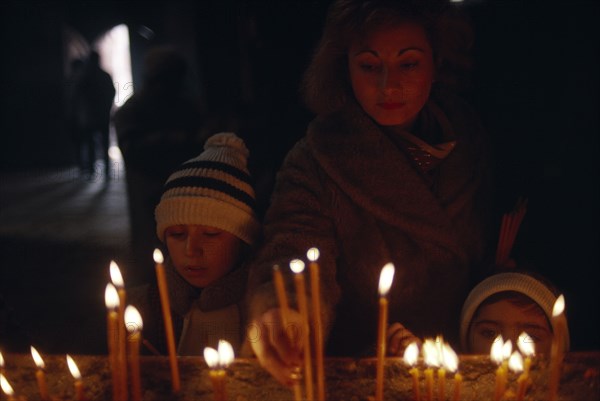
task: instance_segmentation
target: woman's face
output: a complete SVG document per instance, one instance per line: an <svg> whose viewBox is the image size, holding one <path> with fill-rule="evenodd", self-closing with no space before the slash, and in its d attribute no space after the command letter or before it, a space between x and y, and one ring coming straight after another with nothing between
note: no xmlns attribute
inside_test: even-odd
<svg viewBox="0 0 600 401"><path fill-rule="evenodd" d="M535 304L528 306L518 306L506 299L480 307L472 322L468 335L468 343L469 351L476 354L489 354L493 342L498 335L502 335L504 341L511 340L514 347L517 343L517 339L522 332L526 332L529 336L528 340L534 341L536 353L549 353L552 339L552 331L543 311Z"/></svg>
<svg viewBox="0 0 600 401"><path fill-rule="evenodd" d="M348 61L351 83L355 97L366 113L382 126L397 126L404 129L410 129L428 99L434 78L434 66L432 50L424 29L416 23L408 22L399 25L388 27L373 31L365 40L358 41L349 46Z"/></svg>

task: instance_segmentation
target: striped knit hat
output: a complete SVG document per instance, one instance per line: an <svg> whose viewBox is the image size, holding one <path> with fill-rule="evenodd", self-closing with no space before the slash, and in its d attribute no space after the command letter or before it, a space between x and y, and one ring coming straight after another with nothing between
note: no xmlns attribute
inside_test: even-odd
<svg viewBox="0 0 600 401"><path fill-rule="evenodd" d="M255 196L247 166L247 159L249 152L242 139L231 133L219 133L208 138L200 155L182 164L166 181L161 199L155 210L156 228L158 237L163 243L165 230L170 226L196 224L218 228L233 234L248 244L254 244L259 232L259 222L255 212Z"/></svg>
<svg viewBox="0 0 600 401"><path fill-rule="evenodd" d="M558 295L552 285L541 277L535 277L532 273L523 272L519 273L515 272L505 272L493 275L480 282L469 294L463 306L460 321L460 336L462 349L467 350L468 335L468 331L474 315L481 304L491 296L498 293L510 291L519 293L528 297L538 304L544 312L549 322L552 322L552 315L553 307ZM570 344L568 327L565 336L564 349L568 351Z"/></svg>

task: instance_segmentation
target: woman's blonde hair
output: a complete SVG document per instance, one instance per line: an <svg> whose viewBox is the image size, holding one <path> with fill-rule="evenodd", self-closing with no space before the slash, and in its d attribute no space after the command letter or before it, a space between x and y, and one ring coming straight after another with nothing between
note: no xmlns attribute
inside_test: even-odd
<svg viewBox="0 0 600 401"><path fill-rule="evenodd" d="M365 37L376 28L395 25L405 22L416 22L424 28L433 50L437 71L436 80L457 86L462 79L461 75L471 67L471 61L468 54L472 43L472 32L469 24L462 14L446 0L336 0L330 7L322 36L303 79L301 90L305 102L309 109L317 114L325 114L338 110L353 96L347 66L347 50L353 42Z"/></svg>

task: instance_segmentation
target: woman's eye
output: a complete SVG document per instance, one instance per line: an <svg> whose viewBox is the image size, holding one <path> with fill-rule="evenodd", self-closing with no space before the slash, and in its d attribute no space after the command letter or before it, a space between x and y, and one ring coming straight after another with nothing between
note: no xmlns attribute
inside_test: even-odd
<svg viewBox="0 0 600 401"><path fill-rule="evenodd" d="M418 62L406 62L404 63L403 63L399 66L404 70L410 70L416 68L418 64Z"/></svg>
<svg viewBox="0 0 600 401"><path fill-rule="evenodd" d="M211 231L206 231L208 232L204 232L204 235L208 237L215 237L219 235L220 233L221 232L213 231L215 232Z"/></svg>
<svg viewBox="0 0 600 401"><path fill-rule="evenodd" d="M375 64L365 63L363 63L359 65L361 69L366 72L373 72L378 70L379 68L379 66Z"/></svg>
<svg viewBox="0 0 600 401"><path fill-rule="evenodd" d="M484 330L480 330L480 335L485 338L490 340L494 340L497 336L497 332L495 330L489 329L482 329Z"/></svg>

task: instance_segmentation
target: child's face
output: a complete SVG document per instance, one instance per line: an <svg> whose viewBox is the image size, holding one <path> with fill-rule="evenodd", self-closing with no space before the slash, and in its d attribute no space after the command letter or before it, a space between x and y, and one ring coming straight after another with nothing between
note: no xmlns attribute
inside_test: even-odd
<svg viewBox="0 0 600 401"><path fill-rule="evenodd" d="M231 233L216 228L199 225L179 225L168 227L165 231L165 238L170 257L176 269L181 276L192 285L199 288L205 287L225 275L237 264L242 250L242 241Z"/></svg>
<svg viewBox="0 0 600 401"><path fill-rule="evenodd" d="M472 322L469 331L468 344L470 352L478 354L489 354L494 339L501 334L504 341L511 340L513 347L517 346L518 337L522 332L526 332L534 343L536 353L549 353L552 339L552 332L547 320L541 308L534 304L530 306L518 306L507 300L500 301L482 306Z"/></svg>
<svg viewBox="0 0 600 401"><path fill-rule="evenodd" d="M350 46L348 60L351 83L356 99L365 111L369 115L379 124L385 126L397 126L404 129L409 129L415 121L418 114L425 104L429 96L434 77L434 64L431 46L422 27L415 23L408 22L374 31L363 41L357 41Z"/></svg>

